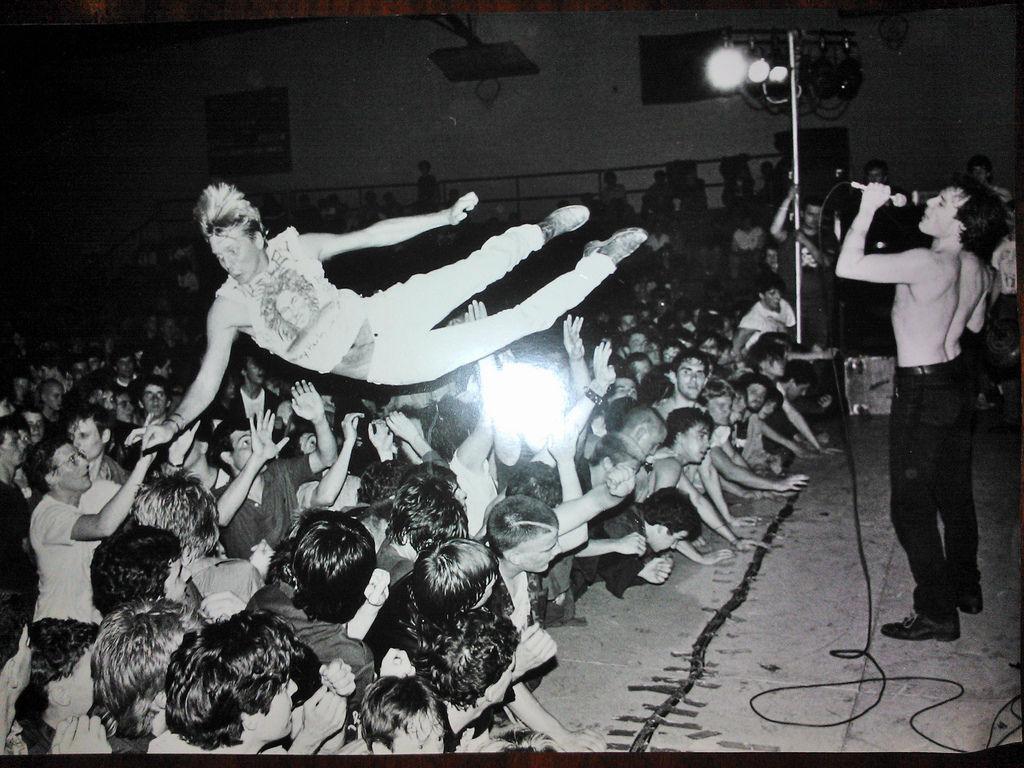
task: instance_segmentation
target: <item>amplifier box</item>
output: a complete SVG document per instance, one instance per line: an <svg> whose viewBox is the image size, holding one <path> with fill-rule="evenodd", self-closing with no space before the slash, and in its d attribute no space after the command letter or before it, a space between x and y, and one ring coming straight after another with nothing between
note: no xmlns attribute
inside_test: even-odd
<svg viewBox="0 0 1024 768"><path fill-rule="evenodd" d="M867 356L856 356L845 359L845 392L851 415L872 414L890 414L895 372L895 359L891 357Z"/></svg>

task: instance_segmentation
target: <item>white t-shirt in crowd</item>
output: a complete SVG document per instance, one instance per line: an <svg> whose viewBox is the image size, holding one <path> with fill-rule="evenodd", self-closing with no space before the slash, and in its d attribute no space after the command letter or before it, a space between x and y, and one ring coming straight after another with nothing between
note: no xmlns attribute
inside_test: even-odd
<svg viewBox="0 0 1024 768"><path fill-rule="evenodd" d="M77 507L71 506L48 495L44 496L32 513L30 525L30 542L36 558L39 575L39 592L33 617L33 622L43 618L69 618L85 622L99 622L101 617L93 605L90 573L91 559L99 541L73 541L71 535L74 525L83 514L97 514L120 489L120 485L106 480L97 480L82 496Z"/></svg>
<svg viewBox="0 0 1024 768"><path fill-rule="evenodd" d="M497 489L495 483L490 474L488 461L484 460L478 467L474 468L469 467L462 462L457 451L450 462L450 468L455 474L459 486L466 495L466 508L469 536L474 537L483 529L485 522L485 514L489 505L497 496Z"/></svg>
<svg viewBox="0 0 1024 768"><path fill-rule="evenodd" d="M265 411L265 390L261 388L257 398L250 398L245 392L243 388L238 388L246 418L251 419L255 416L262 418Z"/></svg>
<svg viewBox="0 0 1024 768"><path fill-rule="evenodd" d="M776 312L766 308L761 301L757 301L741 320L739 324L740 328L750 329L756 331L746 343L745 350L753 345L762 334L768 332L774 333L783 332L796 325L796 318L792 306L784 299L780 299L780 310Z"/></svg>

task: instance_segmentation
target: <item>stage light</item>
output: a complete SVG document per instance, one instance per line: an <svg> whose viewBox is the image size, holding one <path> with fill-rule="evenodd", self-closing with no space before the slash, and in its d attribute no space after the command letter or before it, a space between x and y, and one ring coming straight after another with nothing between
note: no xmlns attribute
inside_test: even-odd
<svg viewBox="0 0 1024 768"><path fill-rule="evenodd" d="M552 432L563 422L568 399L565 387L560 377L550 370L539 366L516 362L504 366L493 375L483 380L481 386L483 406L493 422L495 429L502 433L521 436L530 450L537 451L541 449Z"/></svg>
<svg viewBox="0 0 1024 768"><path fill-rule="evenodd" d="M766 58L760 57L751 63L748 69L747 76L750 81L757 84L762 83L768 79L771 67Z"/></svg>
<svg viewBox="0 0 1024 768"><path fill-rule="evenodd" d="M708 80L714 88L724 91L734 90L742 85L747 76L748 66L746 58L740 50L734 47L728 46L716 50L708 59L706 71Z"/></svg>
<svg viewBox="0 0 1024 768"><path fill-rule="evenodd" d="M785 82L789 74L789 69L782 65L778 65L771 67L768 77L768 81L772 83L781 83Z"/></svg>

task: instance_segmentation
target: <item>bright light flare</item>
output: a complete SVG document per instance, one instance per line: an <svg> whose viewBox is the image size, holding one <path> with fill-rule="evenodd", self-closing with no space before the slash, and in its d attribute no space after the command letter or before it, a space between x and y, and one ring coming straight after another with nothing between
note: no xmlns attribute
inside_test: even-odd
<svg viewBox="0 0 1024 768"><path fill-rule="evenodd" d="M759 58L750 64L747 73L748 79L753 83L759 84L768 79L771 67L767 61L763 58Z"/></svg>
<svg viewBox="0 0 1024 768"><path fill-rule="evenodd" d="M715 89L726 91L738 88L746 79L748 66L746 58L740 49L733 47L717 49L708 59L706 71L708 80Z"/></svg>
<svg viewBox="0 0 1024 768"><path fill-rule="evenodd" d="M549 436L561 428L568 401L568 395L560 377L548 369L529 364L516 362L505 366L481 382L483 406L499 432L520 435L531 450L536 451L542 449Z"/></svg>
<svg viewBox="0 0 1024 768"><path fill-rule="evenodd" d="M789 74L789 71L787 67L781 65L777 65L772 67L768 75L769 82L774 83L781 83L785 82Z"/></svg>

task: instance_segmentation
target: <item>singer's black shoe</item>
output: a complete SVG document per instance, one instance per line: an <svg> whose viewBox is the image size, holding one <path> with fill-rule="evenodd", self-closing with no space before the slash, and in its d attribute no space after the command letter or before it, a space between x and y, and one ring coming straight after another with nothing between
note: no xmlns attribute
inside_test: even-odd
<svg viewBox="0 0 1024 768"><path fill-rule="evenodd" d="M958 595L957 606L960 612L966 614L977 614L982 612L983 608L983 603L982 594L980 588L970 590L965 590Z"/></svg>
<svg viewBox="0 0 1024 768"><path fill-rule="evenodd" d="M944 621L938 621L922 615L912 615L900 622L885 624L881 626L881 633L885 636L900 640L910 640L915 641L932 639L947 642L957 640L960 636L959 620L957 616Z"/></svg>

